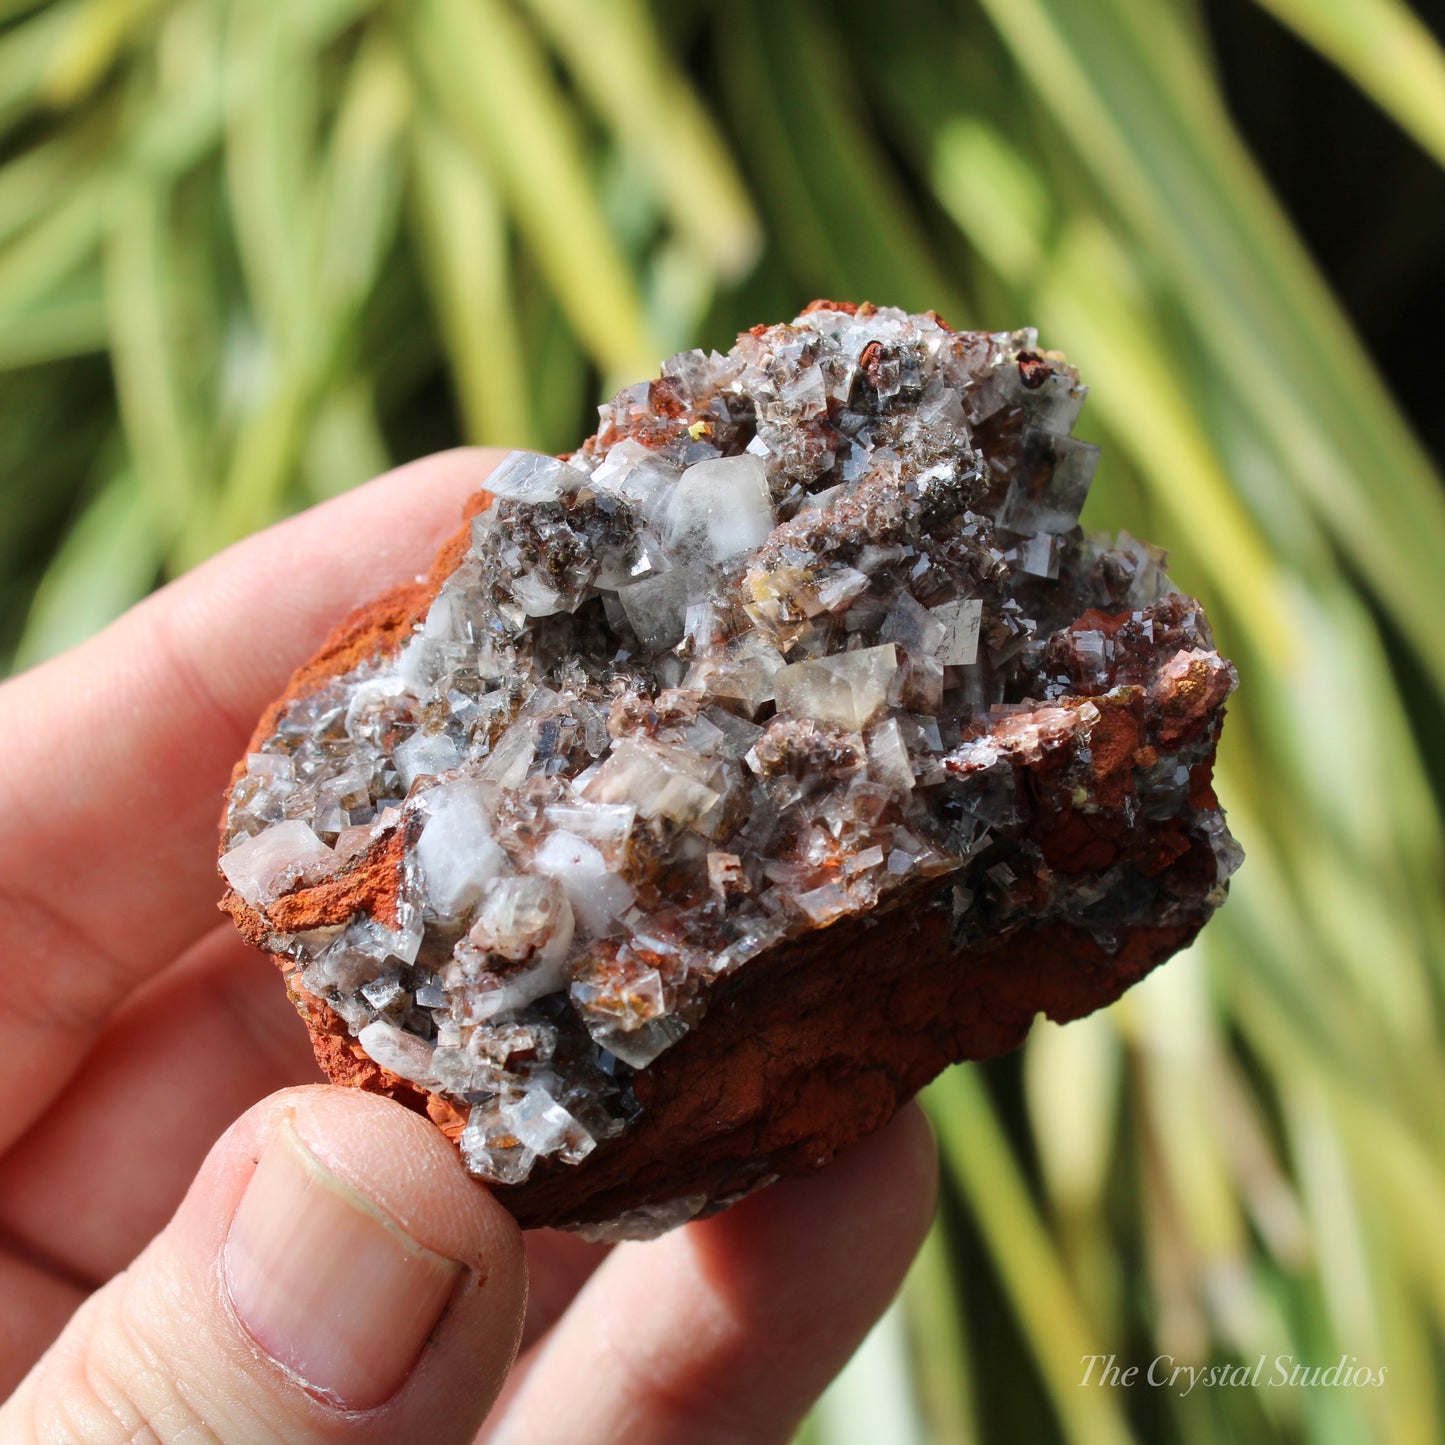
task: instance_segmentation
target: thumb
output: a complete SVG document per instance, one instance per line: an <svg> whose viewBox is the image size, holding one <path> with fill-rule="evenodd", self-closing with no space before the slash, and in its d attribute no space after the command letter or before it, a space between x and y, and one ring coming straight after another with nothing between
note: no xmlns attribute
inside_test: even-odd
<svg viewBox="0 0 1445 1445"><path fill-rule="evenodd" d="M208 1439L223 1442L468 1442L501 1388L520 1335L526 1288L520 1232L508 1213L462 1170L455 1152L428 1122L388 1100L337 1087L284 1090L251 1109L214 1146L173 1219L137 1260L90 1299L0 1412L0 1442Z"/></svg>

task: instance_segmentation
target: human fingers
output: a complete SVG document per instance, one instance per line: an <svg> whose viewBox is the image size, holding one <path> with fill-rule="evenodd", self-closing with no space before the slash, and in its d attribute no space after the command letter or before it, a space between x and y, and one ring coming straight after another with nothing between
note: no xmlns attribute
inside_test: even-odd
<svg viewBox="0 0 1445 1445"><path fill-rule="evenodd" d="M933 1139L920 1110L910 1105L887 1129L847 1151L819 1175L774 1186L722 1215L687 1227L648 1245L621 1245L592 1278L542 1346L485 1435L487 1445L544 1445L586 1439L590 1445L648 1445L685 1440L694 1445L783 1443L895 1294L931 1220L936 1183Z"/></svg>
<svg viewBox="0 0 1445 1445"><path fill-rule="evenodd" d="M126 1001L105 1027L80 1077L0 1164L0 1234L58 1267L65 1275L98 1285L128 1265L176 1208L208 1150L230 1121L268 1093L319 1078L305 1028L288 1001L272 959L246 947L229 924L223 924L168 970ZM556 1231L532 1231L526 1238L530 1284L524 1345L539 1337L563 1311L608 1249Z"/></svg>
<svg viewBox="0 0 1445 1445"><path fill-rule="evenodd" d="M0 1400L9 1395L31 1366L58 1335L72 1314L85 1301L85 1289L58 1276L37 1262L17 1256L0 1247Z"/></svg>
<svg viewBox="0 0 1445 1445"><path fill-rule="evenodd" d="M527 1315L521 1345L524 1352L539 1342L565 1313L587 1281L609 1256L612 1246L588 1242L576 1234L562 1230L534 1229L525 1234L529 1282Z"/></svg>
<svg viewBox="0 0 1445 1445"><path fill-rule="evenodd" d="M498 454L467 449L424 459L232 547L151 597L90 642L0 686L0 748L7 760L7 824L0 836L0 922L8 943L0 972L0 1149L20 1134L62 1085L118 1000L209 929L218 892L213 855L220 804L229 771L261 710L343 616L389 585L412 581L460 522L463 499L478 489Z"/></svg>
<svg viewBox="0 0 1445 1445"><path fill-rule="evenodd" d="M201 1438L248 1444L425 1440L430 1445L470 1441L506 1375L521 1331L526 1271L517 1226L487 1192L465 1176L453 1151L428 1123L396 1104L356 1091L318 1087L283 1092L246 1114L212 1150L175 1217L131 1268L92 1297L0 1411L0 1442L6 1445L75 1438L96 1442Z"/></svg>
<svg viewBox="0 0 1445 1445"><path fill-rule="evenodd" d="M70 1276L98 1286L128 1265L175 1211L212 1144L241 1113L277 1089L321 1081L306 1030L288 999L273 959L247 947L227 921L125 1001L105 1025L83 1067L37 1122L0 1161L0 1234L43 1256Z"/></svg>

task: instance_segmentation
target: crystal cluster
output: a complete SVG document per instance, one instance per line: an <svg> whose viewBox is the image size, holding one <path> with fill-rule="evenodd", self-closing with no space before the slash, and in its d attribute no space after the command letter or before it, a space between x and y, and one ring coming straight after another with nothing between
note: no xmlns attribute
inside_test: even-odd
<svg viewBox="0 0 1445 1445"><path fill-rule="evenodd" d="M514 452L493 472L466 551L403 642L291 696L240 768L229 799L221 864L235 907L254 916L300 998L325 1002L374 1064L450 1107L467 1167L497 1184L520 1185L544 1160L573 1165L636 1125L636 1077L701 1024L718 983L792 941L949 879L956 946L1062 920L1110 952L1131 926L1202 922L1239 858L1206 785L1221 704L1235 682L1197 605L1170 588L1159 552L1128 537L1085 536L1078 525L1097 450L1069 435L1085 396L1073 367L1036 347L1035 333L956 333L932 315L818 302L792 324L754 328L727 355L684 352L601 408L598 433L566 460ZM1184 884L1142 845L1164 821L1197 857ZM652 1228L707 1205L704 1194L648 1215Z"/></svg>

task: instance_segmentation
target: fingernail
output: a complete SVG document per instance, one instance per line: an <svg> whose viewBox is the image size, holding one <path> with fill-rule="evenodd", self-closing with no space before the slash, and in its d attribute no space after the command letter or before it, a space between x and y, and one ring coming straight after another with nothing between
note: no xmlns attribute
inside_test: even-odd
<svg viewBox="0 0 1445 1445"><path fill-rule="evenodd" d="M327 1170L298 1136L289 1119L283 1119L272 1132L233 1219L224 1248L225 1275L236 1315L258 1346L309 1388L347 1410L369 1409L389 1399L407 1378L451 1297L465 1266L425 1248L353 1186Z"/></svg>

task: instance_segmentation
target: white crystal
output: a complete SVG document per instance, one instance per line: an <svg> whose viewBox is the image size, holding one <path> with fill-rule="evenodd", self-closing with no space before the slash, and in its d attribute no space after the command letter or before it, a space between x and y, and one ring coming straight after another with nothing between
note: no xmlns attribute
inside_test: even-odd
<svg viewBox="0 0 1445 1445"><path fill-rule="evenodd" d="M1020 542L1015 549L1016 564L1020 570L1031 575L1052 579L1058 577L1059 561L1059 540L1057 536L1046 533L1039 533Z"/></svg>
<svg viewBox="0 0 1445 1445"><path fill-rule="evenodd" d="M742 859L736 854L719 851L709 851L707 861L707 868L710 891L719 899L725 899L730 891L750 892L751 885L743 866Z"/></svg>
<svg viewBox="0 0 1445 1445"><path fill-rule="evenodd" d="M459 630L459 604L462 599L457 589L445 585L437 595L428 611L421 630L423 635L437 641L448 641L453 639Z"/></svg>
<svg viewBox="0 0 1445 1445"><path fill-rule="evenodd" d="M776 524L764 465L756 456L744 455L706 460L689 467L674 486L667 502L665 542L670 552L719 564L762 545Z"/></svg>
<svg viewBox="0 0 1445 1445"><path fill-rule="evenodd" d="M457 995L463 1023L478 1024L525 1008L540 998L560 991L565 985L565 977L560 962L549 962L545 960L494 979L489 979Z"/></svg>
<svg viewBox="0 0 1445 1445"><path fill-rule="evenodd" d="M387 1070L424 1088L430 1089L438 1086L432 1068L433 1047L431 1043L405 1031L386 1020L376 1020L363 1027L357 1037L357 1041L372 1060Z"/></svg>
<svg viewBox="0 0 1445 1445"><path fill-rule="evenodd" d="M577 922L593 937L603 937L616 930L617 923L634 901L635 892L622 878L612 871L600 850L573 832L557 831L547 837L533 857L533 866L537 871L554 877L566 893Z"/></svg>
<svg viewBox="0 0 1445 1445"><path fill-rule="evenodd" d="M1039 433L1025 433L1025 442L1033 441L1047 448L1052 464L1041 477L1020 474L1013 480L998 515L999 525L1011 531L1029 534L1067 532L1077 525L1099 455L1099 447L1067 436L1052 436Z"/></svg>
<svg viewBox="0 0 1445 1445"><path fill-rule="evenodd" d="M658 515L662 504L681 473L655 452L634 439L628 438L611 446L605 458L591 474L588 484L592 490L617 497L635 508L645 518L650 520Z"/></svg>
<svg viewBox="0 0 1445 1445"><path fill-rule="evenodd" d="M689 676L688 686L704 685L714 696L737 700L749 714L755 713L766 703L774 699L774 677L784 665L782 654L766 639L751 631L732 641L721 658L712 657L698 664Z"/></svg>
<svg viewBox="0 0 1445 1445"><path fill-rule="evenodd" d="M908 591L899 593L883 624L879 634L883 639L896 642L915 658L936 654L944 641L945 631L943 622L914 598Z"/></svg>
<svg viewBox="0 0 1445 1445"><path fill-rule="evenodd" d="M1174 589L1166 573L1167 555L1163 550L1135 538L1126 531L1120 531L1117 541L1117 549L1128 554L1134 562L1135 572L1128 599L1132 607L1141 608L1146 607ZM1152 625L1149 634L1152 641Z"/></svg>
<svg viewBox="0 0 1445 1445"><path fill-rule="evenodd" d="M408 898L404 896L398 904L398 916L394 926L386 926L370 920L373 931L384 956L393 956L409 964L415 962L424 933L423 911Z"/></svg>
<svg viewBox="0 0 1445 1445"><path fill-rule="evenodd" d="M433 789L425 795L428 816L415 849L427 898L434 913L441 919L456 918L477 904L491 881L508 869L508 857L492 836L488 807L496 792L478 781L462 780Z"/></svg>
<svg viewBox="0 0 1445 1445"><path fill-rule="evenodd" d="M296 987L325 1000L387 1066L472 1109L460 1143L469 1170L499 1183L523 1183L541 1157L569 1163L630 1126L629 1082L706 1015L713 984L786 940L868 910L921 878L947 878L961 915L971 887L1011 908L1036 880L1015 768L1058 749L1059 784L1080 801L1093 708L1072 693L1102 689L1114 659L1135 637L1207 646L1207 624L1183 602L1147 611L1168 588L1163 556L1125 536L1114 543L1073 533L1093 450L1063 435L1083 394L1062 360L1020 356L1033 334L960 335L888 307L858 317L832 308L742 337L730 357L686 352L664 363L664 382L621 391L572 461L512 452L492 476L497 503L473 519L469 550L395 652L381 652L287 704L231 796L226 873L258 901L405 845L393 911L271 939ZM1144 817L1181 816L1202 741L1135 772ZM1118 886L1103 874L1054 881L1047 908L1072 920ZM1132 611L1127 639L1057 629L1100 602ZM620 1228L660 1229L712 1199L650 1207ZM1001 437L969 430L990 415L1009 419ZM1214 841L1220 880L1233 866L1225 834ZM987 665L980 594L989 600Z"/></svg>
<svg viewBox="0 0 1445 1445"><path fill-rule="evenodd" d="M290 782L294 777L294 767L293 760L284 754L268 753L248 753L246 760L248 777L264 777L272 780Z"/></svg>
<svg viewBox="0 0 1445 1445"><path fill-rule="evenodd" d="M931 428L948 427L956 429L966 425L966 419L958 391L947 385L942 377L938 376L931 381L921 397L916 417L920 423Z"/></svg>
<svg viewBox="0 0 1445 1445"><path fill-rule="evenodd" d="M847 889L837 883L831 883L796 895L796 902L815 926L822 927L855 910L856 906Z"/></svg>
<svg viewBox="0 0 1445 1445"><path fill-rule="evenodd" d="M523 573L511 581L512 593L528 617L540 618L553 615L564 609L562 595L533 573Z"/></svg>
<svg viewBox="0 0 1445 1445"><path fill-rule="evenodd" d="M801 420L822 415L827 409L827 394L821 369L814 363L799 369L794 377L779 390L779 400L787 411Z"/></svg>
<svg viewBox="0 0 1445 1445"><path fill-rule="evenodd" d="M393 971L363 985L359 991L369 1004L379 1012L383 1012L397 1004L401 999L404 992L399 973Z"/></svg>
<svg viewBox="0 0 1445 1445"><path fill-rule="evenodd" d="M775 674L773 682L778 710L848 731L857 731L869 723L886 704L889 684L897 667L897 651L891 643L788 665Z"/></svg>
<svg viewBox="0 0 1445 1445"><path fill-rule="evenodd" d="M851 878L858 874L869 872L884 865L885 856L881 846L875 845L857 853L845 864L843 872Z"/></svg>
<svg viewBox="0 0 1445 1445"><path fill-rule="evenodd" d="M334 862L335 854L313 831L307 823L297 818L279 823L244 841L224 854L219 864L231 887L253 908L261 909L278 898L307 874L325 872Z"/></svg>
<svg viewBox="0 0 1445 1445"><path fill-rule="evenodd" d="M384 717L402 711L413 692L410 680L400 675L402 665L415 649L424 649L427 644L422 638L416 638L404 650L398 661L398 673L371 679L359 683L352 692L345 716L345 730L352 739L359 742L368 741Z"/></svg>
<svg viewBox="0 0 1445 1445"><path fill-rule="evenodd" d="M623 1028L609 1017L589 1014L586 1019L590 1034L599 1045L635 1069L644 1069L688 1032L685 1022L675 1014L648 1020L631 1028Z"/></svg>
<svg viewBox="0 0 1445 1445"><path fill-rule="evenodd" d="M827 575L817 588L817 600L826 611L837 611L868 590L870 583L867 575L851 567L843 567Z"/></svg>
<svg viewBox="0 0 1445 1445"><path fill-rule="evenodd" d="M660 971L653 967L623 980L605 979L599 983L584 977L573 982L570 991L573 1002L594 1016L588 1023L596 1035L598 1029L632 1034L667 1014L667 992Z"/></svg>
<svg viewBox="0 0 1445 1445"><path fill-rule="evenodd" d="M734 760L741 759L753 746L765 730L759 725L718 707L709 709L707 717L723 736L719 749L723 756Z"/></svg>
<svg viewBox="0 0 1445 1445"><path fill-rule="evenodd" d="M1031 401L1031 411L1034 424L1043 430L1063 434L1068 433L1077 419L1087 394L1087 388L1080 385L1063 370L1053 370L1044 385L1035 391Z"/></svg>
<svg viewBox="0 0 1445 1445"><path fill-rule="evenodd" d="M605 549L600 556L595 586L606 591L615 591L660 575L670 567L657 540L643 531L634 534L618 547Z"/></svg>
<svg viewBox="0 0 1445 1445"><path fill-rule="evenodd" d="M569 900L558 882L548 877L522 875L495 878L487 889L466 940L472 950L485 954L495 954L512 962L533 958L558 974L574 934L574 920Z"/></svg>

